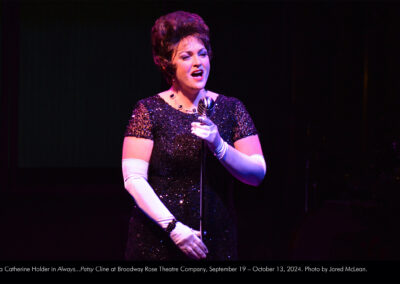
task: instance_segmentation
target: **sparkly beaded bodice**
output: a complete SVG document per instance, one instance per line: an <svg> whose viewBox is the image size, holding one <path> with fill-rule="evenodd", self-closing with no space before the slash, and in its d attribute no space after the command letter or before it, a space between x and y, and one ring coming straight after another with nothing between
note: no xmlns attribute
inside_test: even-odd
<svg viewBox="0 0 400 284"><path fill-rule="evenodd" d="M191 133L191 123L197 121L198 115L181 112L167 104L160 96L156 95L139 101L134 108L132 116L126 129L125 135L154 140L148 175L148 182L164 204L179 221L194 229L198 230L200 221L200 163L201 139ZM204 222L203 226L206 233L203 239L210 252L207 259L218 259L223 260L236 258L236 229L232 198L233 179L214 156L207 150L207 178L204 193ZM166 234L134 204L130 225L126 255L126 259L141 259L158 260L185 259L185 257L173 243ZM257 133L251 118L242 103L235 98L219 95L216 100L214 110L210 118L217 126L221 136L231 146L237 140Z"/></svg>

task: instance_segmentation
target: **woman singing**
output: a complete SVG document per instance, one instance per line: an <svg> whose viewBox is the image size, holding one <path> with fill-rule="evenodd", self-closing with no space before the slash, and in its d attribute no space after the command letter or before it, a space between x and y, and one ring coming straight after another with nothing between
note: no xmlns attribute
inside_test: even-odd
<svg viewBox="0 0 400 284"><path fill-rule="evenodd" d="M122 157L122 167L125 187L134 199L135 203L130 221L128 238L125 256L127 260L181 260L190 259L231 260L237 259L237 246L235 216L233 205L233 178L253 186L258 186L262 181L266 172L266 166L256 128L243 103L235 98L222 95L205 89L210 70L211 47L209 37L209 29L201 17L196 14L180 11L161 16L151 29L153 58L171 87L165 91L141 100L137 102L125 133ZM202 141L206 141L207 173L203 194L204 200L202 234L200 232L200 166ZM199 101L206 97L210 98L215 102L212 112L209 117L200 116L197 112Z"/></svg>

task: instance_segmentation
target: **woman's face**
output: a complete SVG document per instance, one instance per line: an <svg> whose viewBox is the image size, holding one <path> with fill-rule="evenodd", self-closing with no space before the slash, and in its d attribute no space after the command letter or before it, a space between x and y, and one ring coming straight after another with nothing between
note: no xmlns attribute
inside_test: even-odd
<svg viewBox="0 0 400 284"><path fill-rule="evenodd" d="M210 69L210 63L207 50L201 40L193 36L189 36L182 39L176 46L172 59L172 64L176 67L175 81L183 91L193 92L197 92L205 88Z"/></svg>

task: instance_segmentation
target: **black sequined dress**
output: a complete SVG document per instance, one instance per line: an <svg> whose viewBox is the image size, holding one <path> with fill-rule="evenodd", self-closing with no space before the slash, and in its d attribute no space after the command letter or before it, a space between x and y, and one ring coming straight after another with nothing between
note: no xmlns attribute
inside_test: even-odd
<svg viewBox="0 0 400 284"><path fill-rule="evenodd" d="M148 182L164 204L176 218L180 222L194 229L199 230L200 218L199 210L200 206L200 163L201 139L191 133L191 123L197 121L198 114L184 113L172 107L159 96L155 95L139 101L134 108L132 116L126 129L125 136L131 136L150 139L154 141L148 174ZM204 218L203 229L205 233L203 240L209 251L207 259L212 260L237 260L237 243L235 215L233 204L233 191L234 179L207 148L207 158L206 162L207 176L203 193L204 199ZM167 234L138 207L134 203L129 225L128 239L125 254L126 260L184 260L188 259L171 240ZM221 137L230 145L242 138L258 133L251 118L242 102L235 98L219 95L216 100L213 112L210 118L218 127Z"/></svg>

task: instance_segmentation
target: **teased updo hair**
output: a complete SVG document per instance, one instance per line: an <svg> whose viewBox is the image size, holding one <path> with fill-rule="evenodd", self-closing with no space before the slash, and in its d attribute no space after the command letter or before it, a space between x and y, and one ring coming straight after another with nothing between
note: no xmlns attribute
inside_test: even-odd
<svg viewBox="0 0 400 284"><path fill-rule="evenodd" d="M177 11L165 15L157 19L151 31L151 35L153 59L155 63L162 72L168 84L172 85L172 79L175 77L176 69L171 61L175 46L179 41L188 36L193 36L202 41L208 53L210 60L212 55L209 36L209 29L202 18L196 14L183 11Z"/></svg>

